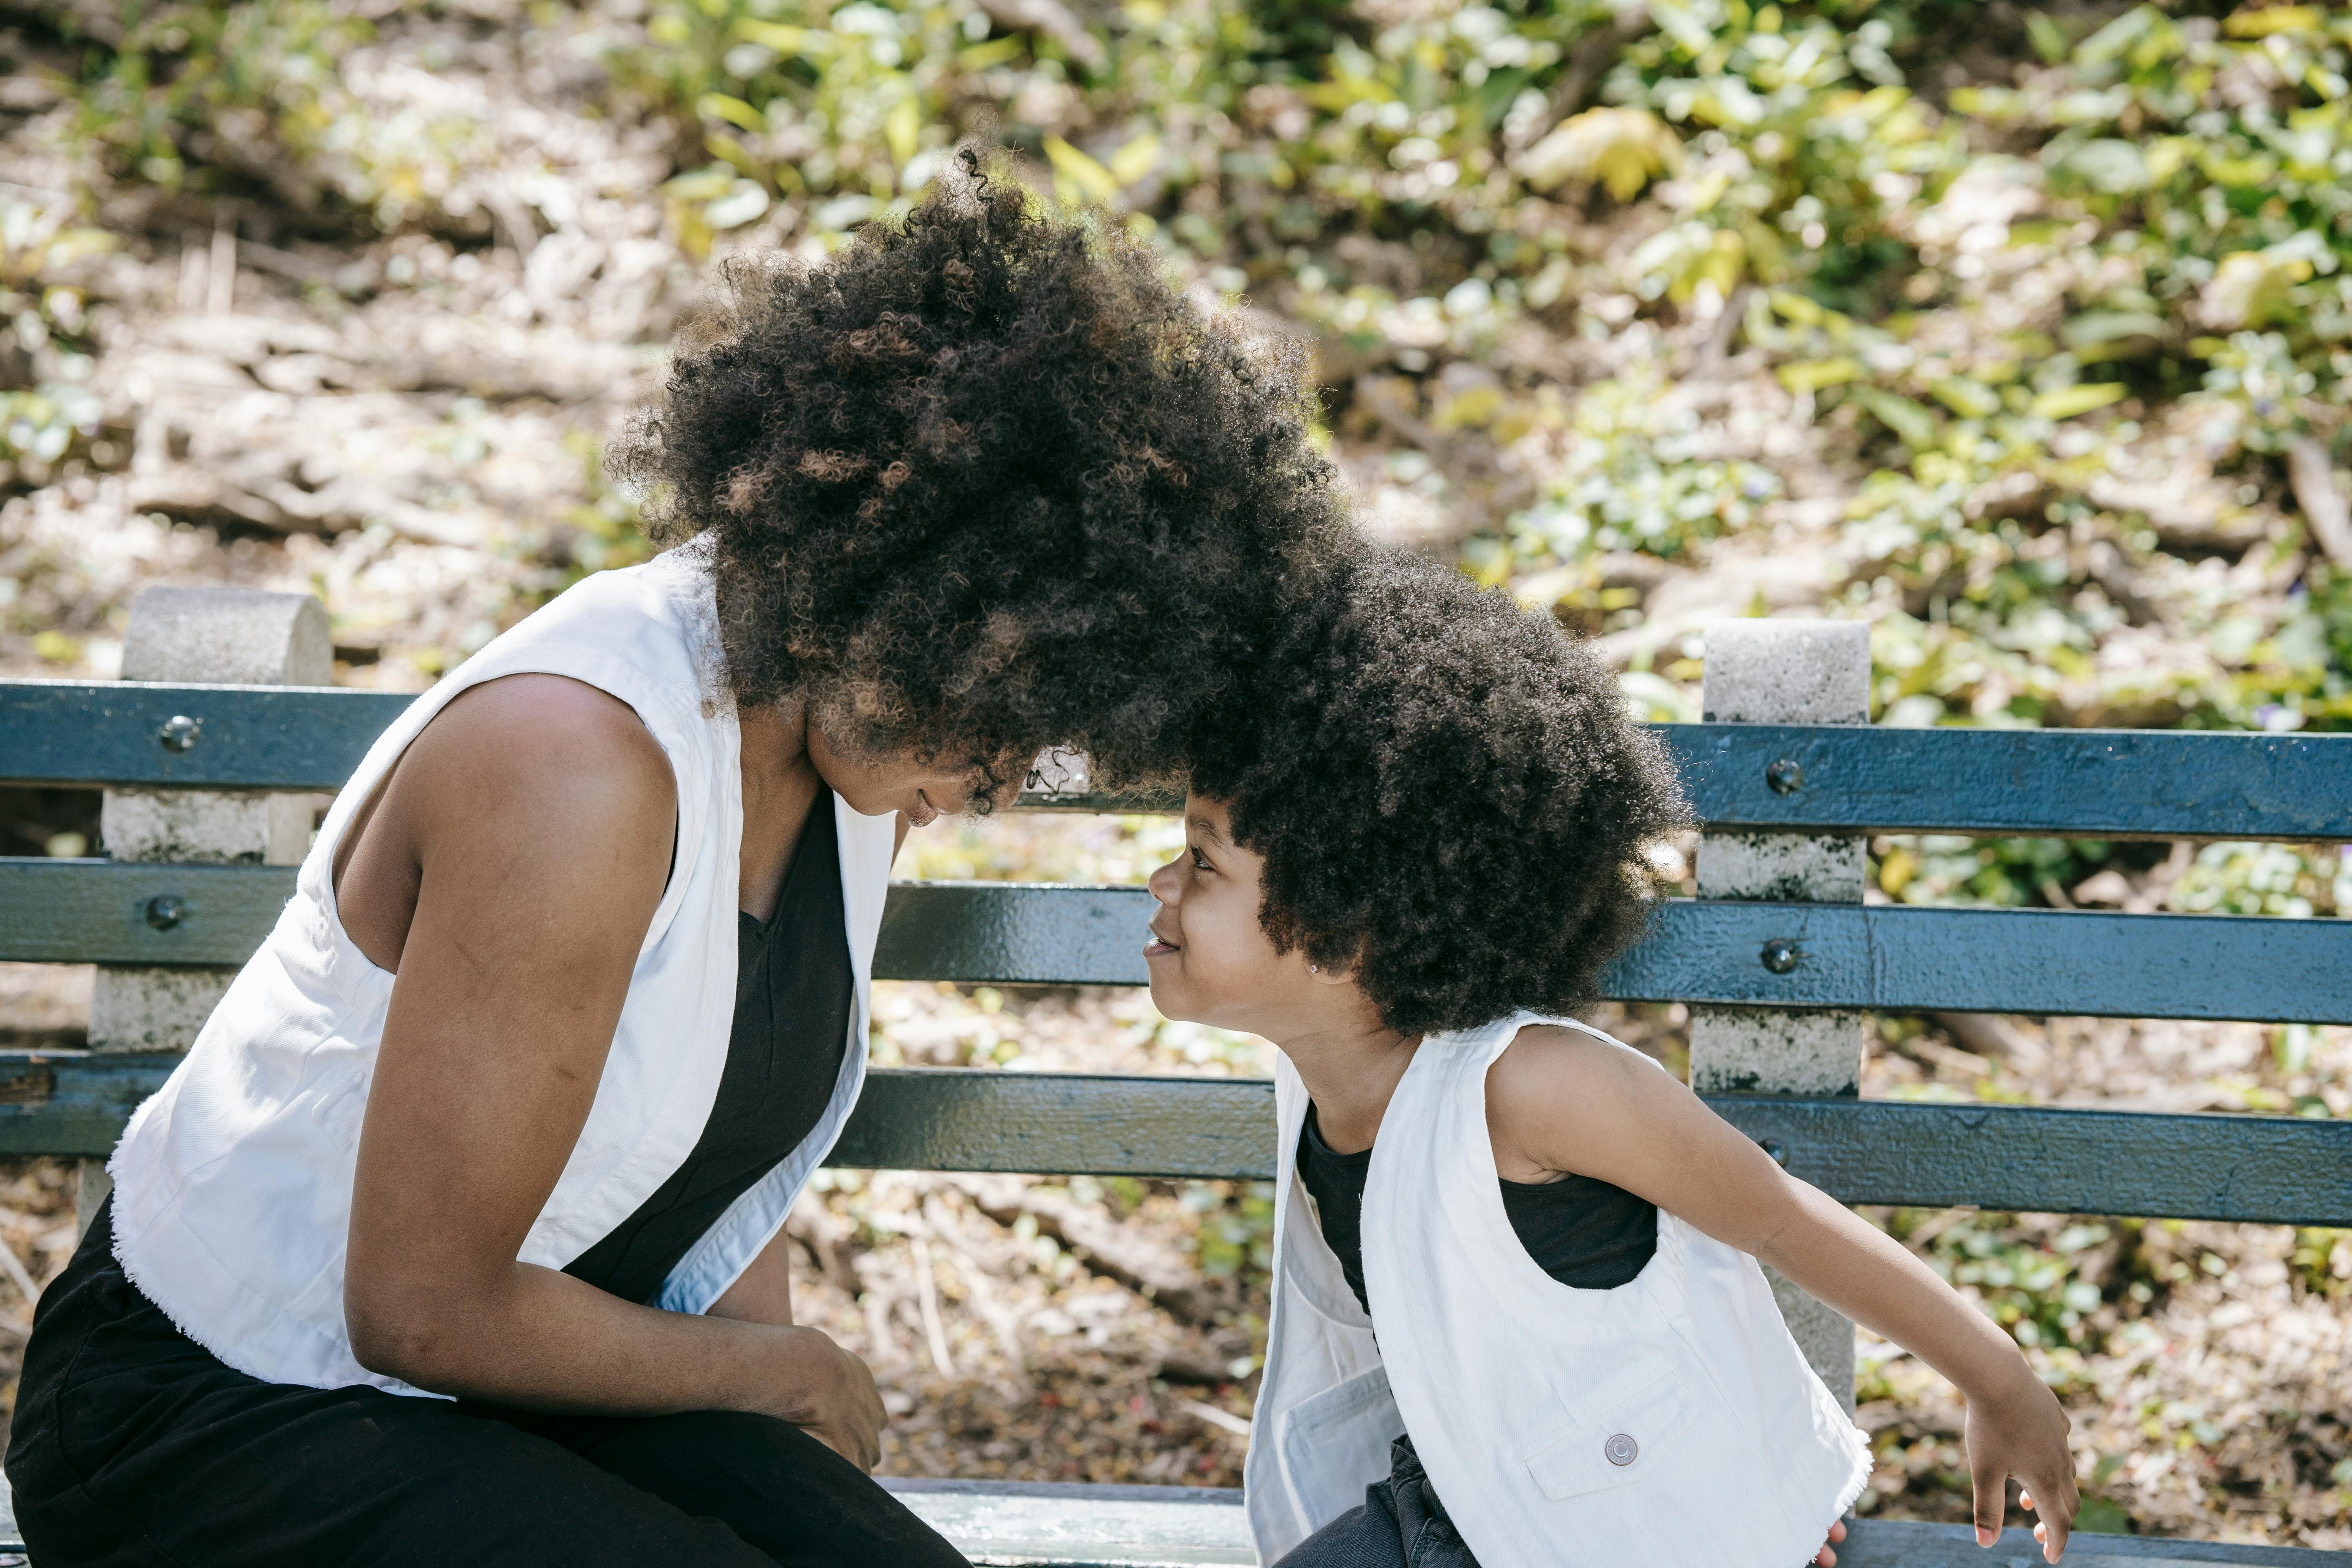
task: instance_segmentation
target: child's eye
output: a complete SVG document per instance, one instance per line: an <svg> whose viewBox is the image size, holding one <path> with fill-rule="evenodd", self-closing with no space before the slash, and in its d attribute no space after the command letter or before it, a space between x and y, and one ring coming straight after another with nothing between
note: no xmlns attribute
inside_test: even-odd
<svg viewBox="0 0 2352 1568"><path fill-rule="evenodd" d="M1194 868L1204 871L1213 869L1196 847L1188 846L1188 852Z"/></svg>

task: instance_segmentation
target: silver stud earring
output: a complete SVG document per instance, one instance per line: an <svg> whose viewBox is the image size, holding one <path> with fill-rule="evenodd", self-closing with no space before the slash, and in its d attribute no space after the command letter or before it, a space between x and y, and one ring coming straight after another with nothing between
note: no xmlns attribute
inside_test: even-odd
<svg viewBox="0 0 2352 1568"><path fill-rule="evenodd" d="M1319 973L1319 965L1314 963L1310 963L1309 968L1311 973Z"/></svg>

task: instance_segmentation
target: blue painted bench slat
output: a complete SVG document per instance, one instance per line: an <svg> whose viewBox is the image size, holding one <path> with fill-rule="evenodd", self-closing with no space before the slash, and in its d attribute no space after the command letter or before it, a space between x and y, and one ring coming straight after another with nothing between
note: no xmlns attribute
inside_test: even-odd
<svg viewBox="0 0 2352 1568"><path fill-rule="evenodd" d="M1868 730L1868 743L1856 745L1856 727L1745 724L1656 725L1703 820L1715 828L2290 840L2352 838L2352 795L2336 785L2352 765L2352 737L2115 731ZM0 782L61 785L318 790L339 788L376 735L414 699L410 695L332 689L0 680ZM1027 805L1092 809L1173 809L1170 799L1030 796Z"/></svg>
<svg viewBox="0 0 2352 1568"><path fill-rule="evenodd" d="M1772 1096L1718 1095L1708 1102L1750 1136L1770 1143L1793 1173L1845 1202L1927 1207L1969 1204L1998 1209L2352 1226L2352 1122L2279 1116L2192 1115ZM877 1069L832 1156L833 1164L862 1168L1267 1180L1274 1173L1273 1112L1269 1080L930 1069ZM165 1055L0 1052L0 1153L106 1154L139 1101L158 1088L179 1058Z"/></svg>
<svg viewBox="0 0 2352 1568"><path fill-rule="evenodd" d="M1898 1011L1969 1011L2312 1023L2352 1021L2352 921L1679 900L1662 904L1655 931L1605 974L1602 993L1612 999ZM86 962L194 967L241 965L267 934L293 888L292 868L0 858L0 962ZM1152 902L1143 889L991 882L894 884L875 961L876 977L1016 984L1141 985L1149 980L1139 948Z"/></svg>

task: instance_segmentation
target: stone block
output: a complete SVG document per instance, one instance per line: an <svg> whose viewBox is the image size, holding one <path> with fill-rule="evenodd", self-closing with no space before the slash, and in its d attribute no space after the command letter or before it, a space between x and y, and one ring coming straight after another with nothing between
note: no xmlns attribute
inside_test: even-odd
<svg viewBox="0 0 2352 1568"><path fill-rule="evenodd" d="M308 851L316 799L312 795L122 789L107 791L101 806L101 837L114 859L159 862L299 864Z"/></svg>
<svg viewBox="0 0 2352 1568"><path fill-rule="evenodd" d="M1704 629L1706 651L1702 706L1706 721L1725 722L1843 724L1867 723L1870 685L1869 627L1861 622L1788 619L1747 619L1709 623ZM1692 1008L1690 1054L1692 1086L1702 1092L1758 1092L1837 1095L1859 1092L1864 1016L1851 1012L1702 1006ZM1864 844L1855 837L1830 835L1727 833L1703 835L1696 857L1700 898L1852 903L1862 902L1866 871ZM1773 1274L1772 1286L1792 1335L1829 1387L1851 1410L1853 1394L1853 1339L1852 1322Z"/></svg>
<svg viewBox="0 0 2352 1568"><path fill-rule="evenodd" d="M1859 1092L1864 1016L1853 1012L1707 1006L1692 1009L1690 1048L1691 1086L1701 1094L1764 1092L1817 1095L1851 1095Z"/></svg>
<svg viewBox="0 0 2352 1568"><path fill-rule="evenodd" d="M331 682L331 639L324 607L310 595L230 589L150 588L134 601L125 638L121 671L123 679L188 684L322 685ZM125 789L106 791L101 808L101 835L109 855L120 861L298 864L307 853L317 796L307 794ZM153 1052L187 1049L235 976L225 970L100 966L93 988L89 1042L92 1049ZM82 1161L77 1214L85 1226L110 1187L102 1161Z"/></svg>
<svg viewBox="0 0 2352 1568"><path fill-rule="evenodd" d="M1696 864L1698 898L1814 902L1862 902L1866 874L1865 846L1858 837L1753 833L1709 833L1702 836Z"/></svg>
<svg viewBox="0 0 2352 1568"><path fill-rule="evenodd" d="M311 595L233 589L155 587L142 592L133 603L124 643L121 679L144 681L259 685L322 685L331 682L332 651L329 623L322 605Z"/></svg>
<svg viewBox="0 0 2352 1568"><path fill-rule="evenodd" d="M1855 1405L1855 1341L1853 1321L1797 1288L1773 1269L1764 1270L1790 1332L1807 1360L1850 1415Z"/></svg>
<svg viewBox="0 0 2352 1568"><path fill-rule="evenodd" d="M102 966L93 993L89 1040L92 1050L157 1052L186 1050L236 975L226 969L179 969Z"/></svg>
<svg viewBox="0 0 2352 1568"><path fill-rule="evenodd" d="M1776 723L1866 723L1869 697L1869 627L1863 622L1790 619L1743 619L1709 622L1703 627L1706 650L1702 706L1706 721Z"/></svg>

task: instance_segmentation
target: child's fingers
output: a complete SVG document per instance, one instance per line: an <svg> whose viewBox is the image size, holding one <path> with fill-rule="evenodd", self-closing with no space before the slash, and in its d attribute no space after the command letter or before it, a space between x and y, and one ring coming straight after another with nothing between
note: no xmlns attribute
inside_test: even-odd
<svg viewBox="0 0 2352 1568"><path fill-rule="evenodd" d="M2078 1498L2070 1485L2062 1491L2052 1489L2045 1489L2045 1500L2063 1499L2057 1501L2045 1500L2045 1505L2037 1510L2042 1515L2039 1532L2042 1541L2046 1561L2053 1563L2058 1563L2066 1547L2071 1531L2072 1520L2079 1503Z"/></svg>
<svg viewBox="0 0 2352 1568"><path fill-rule="evenodd" d="M1978 1542L1980 1547L1990 1547L1997 1542L2001 1531L2005 1512L2007 1472L1999 1465L1978 1460L1971 1466L1974 1500L1974 1520Z"/></svg>
<svg viewBox="0 0 2352 1568"><path fill-rule="evenodd" d="M2021 1490L2021 1505L2042 1515L2032 1532L2042 1545L2046 1561L2054 1564L2061 1559L2071 1531L2071 1519L2079 1507L2079 1497L2070 1485L2063 1489L2044 1489L2044 1497L2059 1497L2063 1500L2053 1506L2037 1502L2032 1489Z"/></svg>

